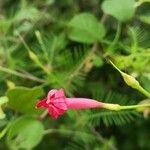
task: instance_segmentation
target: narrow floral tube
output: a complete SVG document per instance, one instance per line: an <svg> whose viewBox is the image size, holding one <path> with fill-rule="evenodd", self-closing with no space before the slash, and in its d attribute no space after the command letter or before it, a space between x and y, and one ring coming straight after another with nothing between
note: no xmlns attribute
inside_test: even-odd
<svg viewBox="0 0 150 150"><path fill-rule="evenodd" d="M109 104L100 102L92 99L84 98L66 98L64 93L63 89L58 89L60 90L54 89L49 91L47 97L39 102L37 103L36 108L45 107L47 109L48 109L49 114L55 119L57 119L59 115L61 115L65 113L68 109L78 109L95 108L104 108L112 110L117 110L119 107L119 105L115 104Z"/></svg>
<svg viewBox="0 0 150 150"><path fill-rule="evenodd" d="M68 107L68 109L77 109L92 108L98 108L103 107L103 103L95 100L84 98L66 98L66 103Z"/></svg>

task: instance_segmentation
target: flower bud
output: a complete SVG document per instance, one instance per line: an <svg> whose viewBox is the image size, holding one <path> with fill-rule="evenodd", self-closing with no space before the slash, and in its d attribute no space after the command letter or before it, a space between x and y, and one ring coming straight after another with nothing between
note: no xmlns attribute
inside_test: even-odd
<svg viewBox="0 0 150 150"><path fill-rule="evenodd" d="M39 66L41 68L47 73L48 73L48 71L43 65L40 61L38 57L35 53L30 50L28 50L29 57L30 57L33 62L35 62L35 64Z"/></svg>
<svg viewBox="0 0 150 150"><path fill-rule="evenodd" d="M123 78L126 84L131 87L135 89L139 89L140 88L140 84L139 83L134 77L123 72L111 61L110 62L113 66L113 67L119 71Z"/></svg>
<svg viewBox="0 0 150 150"><path fill-rule="evenodd" d="M140 85L139 83L134 77L123 72L121 72L121 74L124 80L127 85L133 88L138 89Z"/></svg>

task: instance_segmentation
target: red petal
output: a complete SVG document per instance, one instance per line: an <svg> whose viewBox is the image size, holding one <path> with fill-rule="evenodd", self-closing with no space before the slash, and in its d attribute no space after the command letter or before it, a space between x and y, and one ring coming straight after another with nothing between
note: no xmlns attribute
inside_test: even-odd
<svg viewBox="0 0 150 150"><path fill-rule="evenodd" d="M57 108L57 111L59 115L61 115L65 113L67 111L60 109Z"/></svg>
<svg viewBox="0 0 150 150"><path fill-rule="evenodd" d="M55 96L55 92L56 94L58 90L54 89L52 91L51 89L48 93L48 97L47 95L48 100L50 100L54 98Z"/></svg>
<svg viewBox="0 0 150 150"><path fill-rule="evenodd" d="M42 100L36 104L36 108L45 107L47 105L46 102L47 98L46 98Z"/></svg>
<svg viewBox="0 0 150 150"><path fill-rule="evenodd" d="M56 110L52 108L54 107L52 106L50 106L48 110L49 114L53 117L52 118L56 120L58 118L58 114Z"/></svg>
<svg viewBox="0 0 150 150"><path fill-rule="evenodd" d="M58 98L54 100L53 105L57 107L58 109L67 110L67 105L65 101L65 98Z"/></svg>
<svg viewBox="0 0 150 150"><path fill-rule="evenodd" d="M48 109L50 115L56 120L60 114L61 115L63 114L67 111L60 109L59 109L52 105L50 105Z"/></svg>

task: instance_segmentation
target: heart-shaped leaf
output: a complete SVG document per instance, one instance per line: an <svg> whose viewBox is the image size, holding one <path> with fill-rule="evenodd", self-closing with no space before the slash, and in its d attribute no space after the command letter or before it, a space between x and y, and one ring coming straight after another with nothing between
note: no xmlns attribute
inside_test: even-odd
<svg viewBox="0 0 150 150"><path fill-rule="evenodd" d="M33 114L38 112L42 112L40 111L36 109L35 110L36 101L37 103L36 99L40 97L44 94L43 89L40 87L29 88L23 87L15 87L15 88L8 90L7 95L9 99L9 103L8 104L14 109L19 112L29 114Z"/></svg>
<svg viewBox="0 0 150 150"><path fill-rule="evenodd" d="M26 117L22 117L14 121L9 128L6 140L8 147L10 147L10 149L18 150L21 149L30 149L36 146L41 140L43 136L44 128L41 122L32 118L33 117L24 116Z"/></svg>
<svg viewBox="0 0 150 150"><path fill-rule="evenodd" d="M105 0L102 4L102 10L107 14L111 15L117 19L118 20L122 22L126 21L132 18L135 12L135 0Z"/></svg>
<svg viewBox="0 0 150 150"><path fill-rule="evenodd" d="M99 23L98 21L92 14L88 13L82 13L73 17L71 21L69 22L68 27L69 28L68 32L68 36L71 40L79 42L86 43L90 44L99 41L101 41L105 34L105 29L103 25L104 24Z"/></svg>

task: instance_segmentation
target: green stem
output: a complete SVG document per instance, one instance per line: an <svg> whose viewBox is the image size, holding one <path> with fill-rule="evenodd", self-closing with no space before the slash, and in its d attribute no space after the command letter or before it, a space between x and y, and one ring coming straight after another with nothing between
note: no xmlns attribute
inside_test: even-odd
<svg viewBox="0 0 150 150"><path fill-rule="evenodd" d="M121 32L121 23L119 22L117 26L117 29L115 37L112 43L108 48L108 52L113 49L117 42L118 42Z"/></svg>
<svg viewBox="0 0 150 150"><path fill-rule="evenodd" d="M137 105L132 105L122 106L118 104L116 104L104 103L103 106L103 108L110 110L116 111L125 110L132 109L145 108L150 107L150 103Z"/></svg>
<svg viewBox="0 0 150 150"><path fill-rule="evenodd" d="M11 69L0 66L0 71L5 72L9 74L11 74L22 78L27 79L41 83L45 83L46 81L37 77L32 75L28 75L18 72L14 70L11 70Z"/></svg>
<svg viewBox="0 0 150 150"><path fill-rule="evenodd" d="M39 31L35 31L35 34L40 45L43 52L44 56L47 61L48 63L49 61L48 54L44 43L40 32Z"/></svg>
<svg viewBox="0 0 150 150"><path fill-rule="evenodd" d="M149 107L150 107L150 104L143 104L139 105L135 105L125 106L120 106L120 110L134 109L142 108Z"/></svg>
<svg viewBox="0 0 150 150"><path fill-rule="evenodd" d="M139 86L138 89L141 93L143 93L146 97L150 98L150 93L143 88L144 87Z"/></svg>

